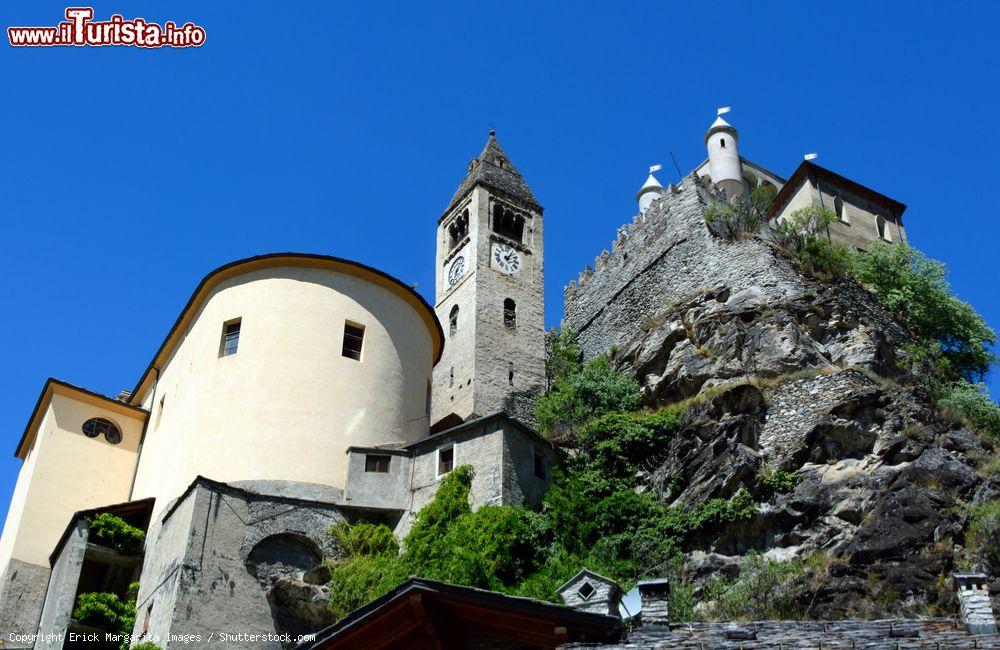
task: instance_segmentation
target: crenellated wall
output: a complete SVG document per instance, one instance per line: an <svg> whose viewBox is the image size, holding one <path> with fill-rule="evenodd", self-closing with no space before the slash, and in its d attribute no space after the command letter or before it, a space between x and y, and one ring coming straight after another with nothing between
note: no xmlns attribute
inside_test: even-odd
<svg viewBox="0 0 1000 650"><path fill-rule="evenodd" d="M665 194L630 223L620 228L609 253L605 248L595 259L593 267L587 266L577 279L564 289L564 326L578 331L585 358L593 358L630 338L646 320L671 302L710 287L727 287L734 292L753 286L776 297L790 295L804 290L801 277L788 265L775 260L775 251L760 239L752 238L732 242L712 236L705 225L703 214L711 198L700 180L693 175L667 188Z"/></svg>

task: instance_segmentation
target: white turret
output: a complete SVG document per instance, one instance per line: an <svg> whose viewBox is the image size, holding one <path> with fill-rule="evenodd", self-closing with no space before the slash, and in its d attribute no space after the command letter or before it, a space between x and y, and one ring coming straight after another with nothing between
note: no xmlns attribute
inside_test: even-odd
<svg viewBox="0 0 1000 650"><path fill-rule="evenodd" d="M705 138L709 159L709 174L714 185L724 191L729 199L740 198L744 192L744 183L742 171L742 166L737 147L738 132L722 118L721 114L729 109L721 109L719 115L706 134Z"/></svg>
<svg viewBox="0 0 1000 650"><path fill-rule="evenodd" d="M654 200L663 195L664 189L652 173L662 168L660 165L655 165L650 168L649 175L645 182L638 192L637 196L640 212L644 212Z"/></svg>

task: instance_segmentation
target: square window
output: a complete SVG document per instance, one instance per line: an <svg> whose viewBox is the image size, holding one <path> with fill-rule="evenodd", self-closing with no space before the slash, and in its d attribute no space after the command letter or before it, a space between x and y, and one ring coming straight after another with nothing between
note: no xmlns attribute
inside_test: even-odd
<svg viewBox="0 0 1000 650"><path fill-rule="evenodd" d="M578 593L583 600L587 600L595 593L596 589L588 582L584 582L578 590Z"/></svg>
<svg viewBox="0 0 1000 650"><path fill-rule="evenodd" d="M441 476L451 471L454 465L454 446L438 449L437 476Z"/></svg>
<svg viewBox="0 0 1000 650"><path fill-rule="evenodd" d="M220 347L220 356L229 356L237 353L240 335L241 325L241 319L237 319L224 323L223 328L222 339Z"/></svg>
<svg viewBox="0 0 1000 650"><path fill-rule="evenodd" d="M342 353L343 356L349 358L360 361L364 338L364 326L353 324L349 322L345 324Z"/></svg>
<svg viewBox="0 0 1000 650"><path fill-rule="evenodd" d="M388 473L390 464L391 457L389 455L367 454L365 460L365 472Z"/></svg>

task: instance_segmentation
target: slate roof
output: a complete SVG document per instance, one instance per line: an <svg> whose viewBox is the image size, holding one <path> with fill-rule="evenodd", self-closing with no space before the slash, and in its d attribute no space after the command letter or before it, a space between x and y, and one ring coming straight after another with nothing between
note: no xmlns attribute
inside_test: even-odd
<svg viewBox="0 0 1000 650"><path fill-rule="evenodd" d="M669 628L657 626L639 627L620 641L606 644L563 644L559 649L586 648L590 650L632 648L679 648L723 650L767 650L818 649L828 650L853 648L900 650L920 648L943 650L955 650L969 648L1000 648L1000 635L971 636L955 618L821 621L776 621L749 623L688 623L670 624Z"/></svg>
<svg viewBox="0 0 1000 650"><path fill-rule="evenodd" d="M454 194L449 204L449 210L478 184L500 191L512 197L540 207L532 191L505 153L492 131L481 153L473 162L470 170Z"/></svg>

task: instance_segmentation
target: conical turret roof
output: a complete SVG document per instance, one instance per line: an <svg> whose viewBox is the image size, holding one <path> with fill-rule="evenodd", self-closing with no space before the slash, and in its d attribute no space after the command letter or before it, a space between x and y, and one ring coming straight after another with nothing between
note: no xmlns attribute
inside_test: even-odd
<svg viewBox="0 0 1000 650"><path fill-rule="evenodd" d="M640 189L638 193L640 196L646 192L650 190L662 190L663 187L659 181L655 177L651 172L643 185Z"/></svg>
<svg viewBox="0 0 1000 650"><path fill-rule="evenodd" d="M705 134L705 142L707 143L709 138L716 132L723 131L730 133L734 137L738 137L738 133L737 130L719 115Z"/></svg>
<svg viewBox="0 0 1000 650"><path fill-rule="evenodd" d="M495 132L491 131L489 138L479 156L471 162L469 172L456 191L449 204L449 209L469 192L478 184L494 189L538 207L538 202L524 179L511 162L495 137Z"/></svg>

